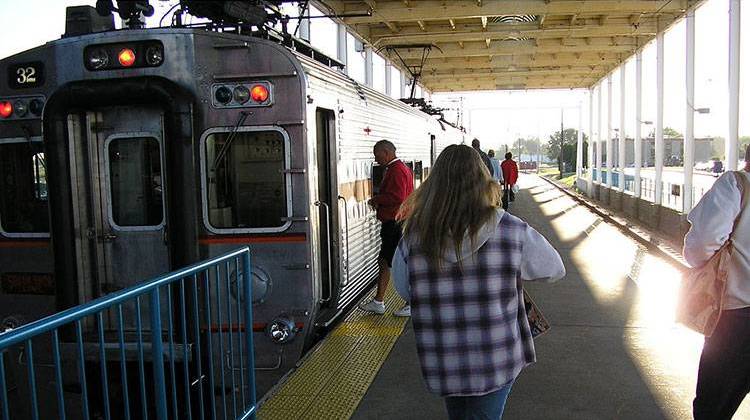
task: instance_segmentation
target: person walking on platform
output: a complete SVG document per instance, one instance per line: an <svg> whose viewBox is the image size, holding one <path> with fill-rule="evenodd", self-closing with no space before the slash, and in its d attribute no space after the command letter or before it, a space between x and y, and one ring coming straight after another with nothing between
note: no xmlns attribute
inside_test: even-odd
<svg viewBox="0 0 750 420"><path fill-rule="evenodd" d="M515 199L515 193L517 190L516 184L518 176L518 167L516 163L512 158L512 153L508 151L505 155L505 159L501 165L501 170L503 174L503 186L502 207L506 212L509 206L509 202L513 202Z"/></svg>
<svg viewBox="0 0 750 420"><path fill-rule="evenodd" d="M695 398L693 402L693 415L696 420L711 419L730 419L736 411L750 390L750 211L747 211L750 192L750 147L747 148L745 158L746 165L743 171L733 171L723 174L686 217L692 226L685 237L683 254L687 262L694 267L703 266L730 238L732 245L722 311L717 325L711 337L706 337L699 364Z"/></svg>
<svg viewBox="0 0 750 420"><path fill-rule="evenodd" d="M488 152L488 156L492 165L492 169L493 179L502 184L503 180L503 176L499 160L495 156L495 151L491 148Z"/></svg>
<svg viewBox="0 0 750 420"><path fill-rule="evenodd" d="M367 203L376 209L377 217L381 222L381 246L378 258L378 265L379 269L376 296L368 302L360 304L360 309L382 315L385 311L384 298L390 278L390 269L394 253L402 234L401 225L397 219L397 215L402 204L413 191L413 173L396 155L396 148L393 143L387 140L380 140L374 146L373 153L378 164L385 167L383 177L378 192ZM397 316L410 316L410 308L408 304L393 313Z"/></svg>
<svg viewBox="0 0 750 420"><path fill-rule="evenodd" d="M493 166L490 159L486 153L481 150L480 145L480 141L475 138L472 141L472 147L480 154L482 162L486 165L489 171L491 176L494 176Z"/></svg>
<svg viewBox="0 0 750 420"><path fill-rule="evenodd" d="M499 197L500 187L481 166L481 157L466 145L450 145L439 155L429 176L404 204L404 236L397 247L392 270L395 288L411 304L412 320L423 378L429 391L443 396L450 419L500 419L511 387L523 368L535 361L535 350L524 303L522 280L556 281L565 275L565 269L558 253L543 236L525 222L500 208Z"/></svg>

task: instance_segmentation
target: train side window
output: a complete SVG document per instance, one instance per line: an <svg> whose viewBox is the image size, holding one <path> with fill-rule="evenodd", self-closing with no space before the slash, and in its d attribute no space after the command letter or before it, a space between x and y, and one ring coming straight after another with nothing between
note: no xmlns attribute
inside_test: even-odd
<svg viewBox="0 0 750 420"><path fill-rule="evenodd" d="M115 224L122 227L129 226L157 226L163 223L163 198L160 149L158 141L154 138L147 138L115 138L108 144L109 174L112 218Z"/></svg>
<svg viewBox="0 0 750 420"><path fill-rule="evenodd" d="M281 228L288 223L288 194L286 186L285 165L285 138L279 130L266 130L264 131L240 131L233 134L226 132L216 132L208 135L205 140L204 179L207 193L209 225L216 229L266 229Z"/></svg>
<svg viewBox="0 0 750 420"><path fill-rule="evenodd" d="M0 143L0 228L4 233L21 235L30 234L47 234L49 229L46 170L44 155L41 142L31 142L27 140L16 142Z"/></svg>

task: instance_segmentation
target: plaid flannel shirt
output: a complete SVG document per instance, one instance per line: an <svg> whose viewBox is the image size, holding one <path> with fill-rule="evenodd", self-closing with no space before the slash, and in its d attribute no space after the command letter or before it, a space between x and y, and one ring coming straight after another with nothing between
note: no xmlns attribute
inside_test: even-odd
<svg viewBox="0 0 750 420"><path fill-rule="evenodd" d="M423 377L429 391L444 396L459 396L482 395L495 391L516 377L524 367L536 361L533 341L523 302L520 276L524 239L528 225L519 218L506 213L499 222L495 234L470 258L463 260L461 272L458 265L445 262L440 273L430 269L427 260L416 247L409 246L408 254L411 295L411 315Z"/></svg>

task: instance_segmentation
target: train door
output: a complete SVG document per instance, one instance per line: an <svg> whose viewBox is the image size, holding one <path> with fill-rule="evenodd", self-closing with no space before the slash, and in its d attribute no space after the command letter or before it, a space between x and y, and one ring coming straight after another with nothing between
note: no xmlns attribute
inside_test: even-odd
<svg viewBox="0 0 750 420"><path fill-rule="evenodd" d="M341 280L343 267L339 218L339 203L345 204L344 198L338 195L337 166L336 158L337 154L335 132L335 113L327 109L317 108L316 113L316 135L318 194L316 204L319 208L319 218L320 222L318 232L319 253L321 262L321 298L322 308L335 308L336 294Z"/></svg>
<svg viewBox="0 0 750 420"><path fill-rule="evenodd" d="M159 109L131 107L111 107L86 112L79 142L74 137L71 152L74 204L79 206L74 221L75 231L80 233L77 250L80 277L79 298L84 301L119 290L169 270L168 236L165 199L164 162L163 114Z"/></svg>

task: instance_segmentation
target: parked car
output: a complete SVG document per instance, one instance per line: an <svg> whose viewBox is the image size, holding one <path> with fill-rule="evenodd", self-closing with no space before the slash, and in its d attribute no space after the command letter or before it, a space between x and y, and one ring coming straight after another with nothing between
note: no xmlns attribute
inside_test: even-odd
<svg viewBox="0 0 750 420"><path fill-rule="evenodd" d="M724 165L722 161L720 160L713 160L711 171L714 175L716 177L717 177L722 173L724 172Z"/></svg>

